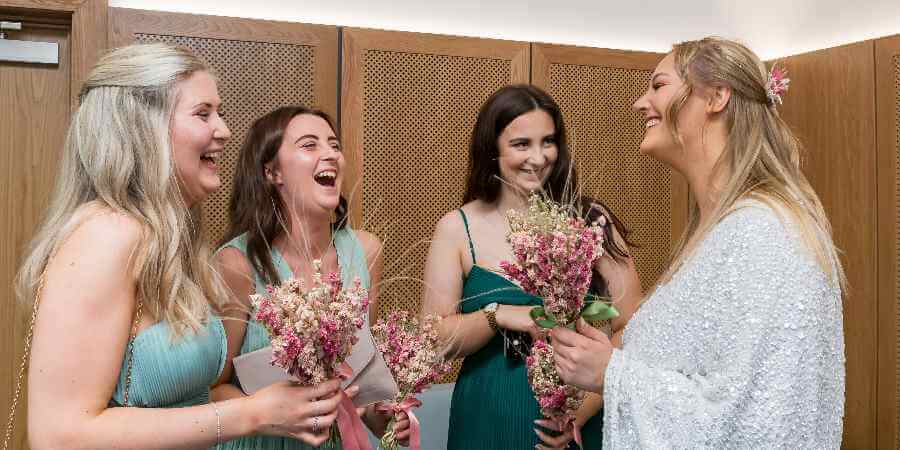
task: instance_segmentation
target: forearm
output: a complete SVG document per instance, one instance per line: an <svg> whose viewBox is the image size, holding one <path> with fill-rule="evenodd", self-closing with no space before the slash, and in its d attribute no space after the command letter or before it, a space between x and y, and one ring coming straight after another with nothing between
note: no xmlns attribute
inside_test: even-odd
<svg viewBox="0 0 900 450"><path fill-rule="evenodd" d="M440 325L440 334L443 341L447 343L445 354L449 360L467 356L477 351L489 342L495 333L490 327L484 313L478 311L473 313L463 314L454 314L444 317Z"/></svg>
<svg viewBox="0 0 900 450"><path fill-rule="evenodd" d="M222 383L212 388L210 392L210 400L217 402L245 397L245 394L236 385L229 383Z"/></svg>
<svg viewBox="0 0 900 450"><path fill-rule="evenodd" d="M603 399L602 394L587 392L585 399L581 407L576 412L576 417L575 422L578 427L582 427L589 420L602 410L603 406Z"/></svg>
<svg viewBox="0 0 900 450"><path fill-rule="evenodd" d="M210 448L218 443L255 433L257 427L256 418L252 412L250 403L246 398L215 403L183 408L160 409L154 408L122 407L108 408L92 418L75 421L62 418L58 423L72 424L65 428L51 423L31 424L29 432L32 448L107 449L182 449Z"/></svg>

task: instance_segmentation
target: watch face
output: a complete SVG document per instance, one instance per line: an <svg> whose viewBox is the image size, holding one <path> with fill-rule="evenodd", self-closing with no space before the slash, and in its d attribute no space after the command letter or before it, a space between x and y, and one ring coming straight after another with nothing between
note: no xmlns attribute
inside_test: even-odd
<svg viewBox="0 0 900 450"><path fill-rule="evenodd" d="M485 311L492 312L496 312L496 311L498 308L498 303L494 302L492 303L490 303L484 307Z"/></svg>

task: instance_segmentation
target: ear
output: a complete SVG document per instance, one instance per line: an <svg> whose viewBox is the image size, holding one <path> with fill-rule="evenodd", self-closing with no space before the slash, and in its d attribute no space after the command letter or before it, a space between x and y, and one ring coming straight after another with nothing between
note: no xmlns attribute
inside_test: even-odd
<svg viewBox="0 0 900 450"><path fill-rule="evenodd" d="M732 92L731 88L726 86L718 86L710 89L709 92L709 97L707 103L707 113L713 114L722 112L728 106Z"/></svg>
<svg viewBox="0 0 900 450"><path fill-rule="evenodd" d="M275 168L271 165L267 165L264 170L267 180L271 183L275 185L279 185L283 184L282 176L279 169Z"/></svg>

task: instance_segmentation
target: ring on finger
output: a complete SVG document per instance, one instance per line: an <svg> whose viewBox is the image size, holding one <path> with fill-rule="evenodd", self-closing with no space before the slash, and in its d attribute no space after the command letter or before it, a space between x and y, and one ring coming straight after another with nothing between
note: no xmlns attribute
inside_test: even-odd
<svg viewBox="0 0 900 450"><path fill-rule="evenodd" d="M320 430L319 424L319 420L318 416L314 416L316 417L313 417L313 432L314 434L318 434Z"/></svg>

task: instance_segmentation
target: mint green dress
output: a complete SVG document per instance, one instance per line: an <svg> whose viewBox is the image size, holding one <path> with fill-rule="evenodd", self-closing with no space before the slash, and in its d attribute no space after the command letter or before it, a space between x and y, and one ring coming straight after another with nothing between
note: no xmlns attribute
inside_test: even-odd
<svg viewBox="0 0 900 450"><path fill-rule="evenodd" d="M209 388L221 374L227 357L227 345L224 328L220 319L211 315L205 327L196 334L189 334L173 339L170 326L166 321L159 322L140 332L133 340L133 358L128 406L155 408L187 407L209 403ZM130 351L126 351L122 364L119 381L111 398L116 403L123 406Z"/></svg>
<svg viewBox="0 0 900 450"><path fill-rule="evenodd" d="M538 427L533 421L543 417L528 381L524 359L509 359L504 354L504 344L502 336L498 332L485 346L465 358L458 376L452 396L448 435L448 450L483 450L534 449L541 441L533 430ZM465 213L459 209L465 225L473 266L464 280L462 299L459 309L461 313L470 313L478 311L493 302L510 305L541 305L541 299L526 293L517 285L498 274L478 265ZM602 440L602 411L588 421L581 430L585 450L601 449ZM569 449L577 448L573 442Z"/></svg>
<svg viewBox="0 0 900 450"><path fill-rule="evenodd" d="M370 285L370 280L365 252L361 243L354 232L346 227L335 232L333 236L342 282L348 286L356 276L360 278L362 287L368 289ZM224 450L307 450L315 448L296 439L266 436L251 436L237 439L221 444L216 448ZM252 318L255 311L252 311L247 327L240 354L248 353L270 345L270 339L267 330ZM292 278L293 274L289 266L281 254L275 247L271 247L271 254L274 266L281 280ZM232 247L247 255L247 235L242 234L222 246L222 249ZM259 273L254 273L255 285L255 293L260 294L266 293L266 284Z"/></svg>

